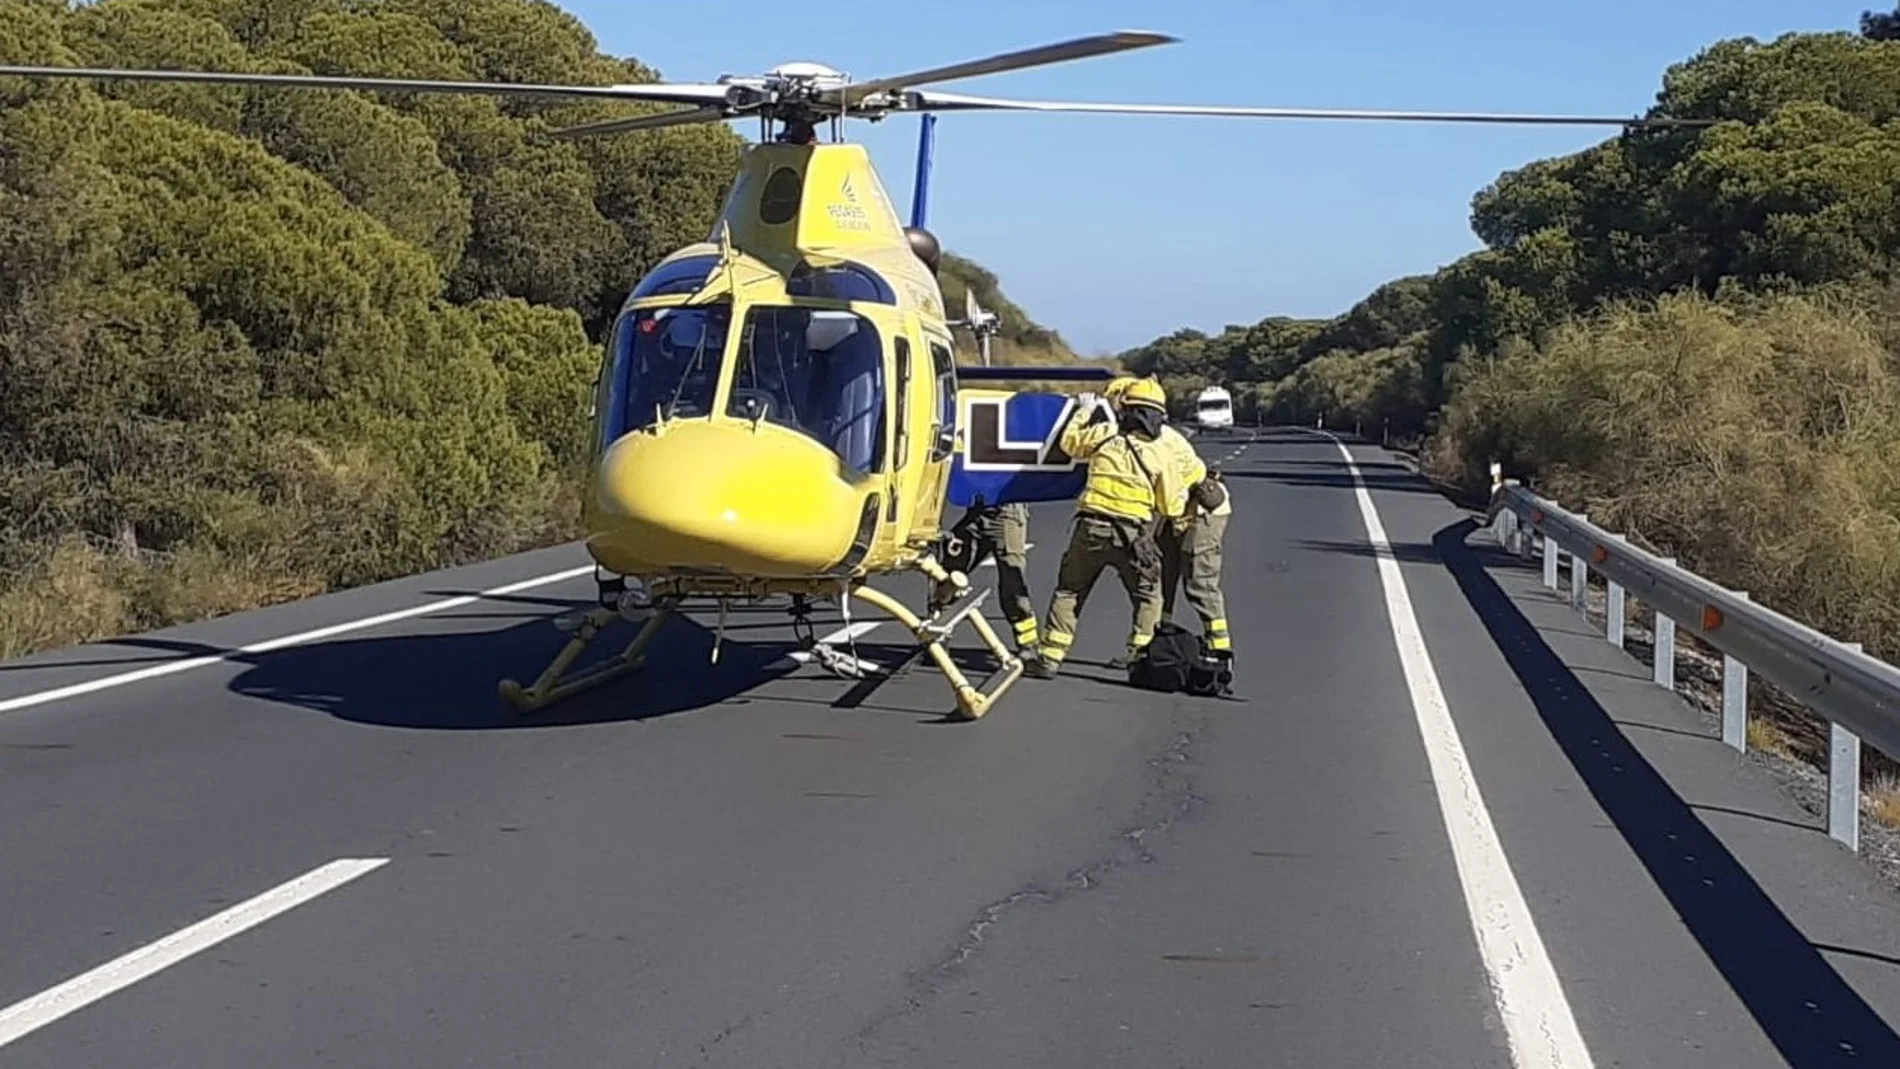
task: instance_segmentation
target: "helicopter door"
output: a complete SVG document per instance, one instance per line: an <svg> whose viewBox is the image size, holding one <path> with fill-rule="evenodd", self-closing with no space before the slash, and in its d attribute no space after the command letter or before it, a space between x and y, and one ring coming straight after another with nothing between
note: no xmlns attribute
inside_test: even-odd
<svg viewBox="0 0 1900 1069"><path fill-rule="evenodd" d="M950 345L933 337L927 337L932 369L931 385L928 394L932 408L930 444L920 482L920 495L915 513L921 525L938 516L944 505L949 466L954 455L956 432L956 383L954 359Z"/></svg>

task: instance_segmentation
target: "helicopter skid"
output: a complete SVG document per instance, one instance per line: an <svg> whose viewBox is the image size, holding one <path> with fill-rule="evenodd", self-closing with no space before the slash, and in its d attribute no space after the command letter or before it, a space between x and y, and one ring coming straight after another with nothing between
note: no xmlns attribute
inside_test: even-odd
<svg viewBox="0 0 1900 1069"><path fill-rule="evenodd" d="M937 583L929 615L920 617L892 596L863 583L850 588L848 596L872 606L907 628L950 683L956 698L956 717L965 721L980 719L1024 672L1025 665L1004 642L980 610L990 591L984 589L971 598L966 575L948 572L927 559L919 565ZM646 649L665 622L678 613L679 597L674 594L654 600L637 634L619 654L569 675L572 665L609 625L630 617L628 612L604 606L556 618L554 623L571 638L532 684L525 687L512 678L499 682L499 695L519 712L530 713L640 669ZM946 645L958 626L966 623L974 629L1000 667L980 684L973 684L951 657ZM845 679L859 680L881 670L830 644L814 642L808 648L813 661L828 672Z"/></svg>
<svg viewBox="0 0 1900 1069"><path fill-rule="evenodd" d="M639 630L621 653L563 678L563 674L604 628L624 618L616 609L596 607L577 617L563 617L556 620L556 626L573 636L531 686L525 688L512 678L502 680L498 687L501 697L520 712L535 712L553 703L634 672L643 666L646 648L674 610L670 605L656 605Z"/></svg>
<svg viewBox="0 0 1900 1069"><path fill-rule="evenodd" d="M957 717L967 721L981 718L1013 683L1022 676L1025 666L1004 643L979 610L989 591L984 591L946 618L949 605L938 609L928 617L920 618L895 598L868 585L852 588L851 595L887 614L909 629L949 682L956 695ZM973 685L951 658L945 644L958 624L970 623L1001 667L979 686Z"/></svg>

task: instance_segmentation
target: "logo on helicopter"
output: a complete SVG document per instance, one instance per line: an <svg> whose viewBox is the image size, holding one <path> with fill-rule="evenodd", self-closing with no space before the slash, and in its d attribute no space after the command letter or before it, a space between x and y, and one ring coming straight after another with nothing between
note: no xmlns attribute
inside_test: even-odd
<svg viewBox="0 0 1900 1069"><path fill-rule="evenodd" d="M840 191L844 202L835 201L827 206L827 210L835 225L841 229L854 230L867 230L871 229L867 213L860 203L851 181L851 177L847 173L842 182Z"/></svg>
<svg viewBox="0 0 1900 1069"><path fill-rule="evenodd" d="M966 508L983 501L991 506L1013 503L1073 501L1086 480L1086 468L1059 447L1061 432L1075 415L1076 403L1073 397L1056 393L979 390L958 398L960 444L953 456L947 496L951 504Z"/></svg>
<svg viewBox="0 0 1900 1069"><path fill-rule="evenodd" d="M990 397L967 397L962 400L962 424L966 429L966 443L961 460L966 471L1052 472L1061 473L1071 472L1078 463L1061 448L1059 440L1075 409L1075 400L1067 396L1043 394L1016 394Z"/></svg>

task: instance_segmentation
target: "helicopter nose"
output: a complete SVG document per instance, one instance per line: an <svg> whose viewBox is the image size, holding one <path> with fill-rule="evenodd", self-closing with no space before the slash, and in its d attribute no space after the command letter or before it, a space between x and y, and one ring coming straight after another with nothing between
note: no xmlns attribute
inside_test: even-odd
<svg viewBox="0 0 1900 1069"><path fill-rule="evenodd" d="M777 426L734 421L678 423L656 434L641 432L622 437L605 451L599 467L591 548L598 561L614 571L634 574L672 568L706 570L767 577L803 576L823 572L847 554L859 526L865 491L846 482L836 457L811 439Z"/></svg>

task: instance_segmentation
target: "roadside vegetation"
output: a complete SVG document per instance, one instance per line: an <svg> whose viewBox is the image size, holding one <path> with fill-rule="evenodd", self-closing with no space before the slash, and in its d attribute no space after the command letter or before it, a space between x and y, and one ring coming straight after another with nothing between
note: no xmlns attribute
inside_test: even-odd
<svg viewBox="0 0 1900 1069"><path fill-rule="evenodd" d="M1419 447L1429 471L1464 487L1484 487L1493 459L1592 516L1679 556L1688 566L1900 661L1900 292L1894 273L1900 230L1900 16L1868 16L1861 31L1720 42L1665 72L1656 113L1731 120L1709 129L1633 131L1572 156L1536 162L1503 175L1473 198L1472 225L1486 247L1431 274L1393 280L1332 321L1271 317L1215 335L1184 329L1119 356L1124 366L1160 376L1180 403L1211 380L1236 390L1241 419L1325 424Z"/></svg>
<svg viewBox="0 0 1900 1069"><path fill-rule="evenodd" d="M1893 662L1900 656L1900 197L1900 13L1868 13L1857 31L1722 41L1664 72L1655 113L1726 121L1706 130L1631 131L1579 153L1511 170L1474 196L1470 223L1485 247L1435 272L1391 281L1333 320L1270 318L1212 335L1185 329L1121 355L1124 365L1161 376L1181 404L1209 380L1235 389L1241 419L1327 425L1418 451L1427 473L1461 490L1483 490L1493 459L1552 497L1716 580ZM1814 734L1781 710L1759 729L1770 751ZM1892 763L1873 760L1879 808L1899 813Z"/></svg>
<svg viewBox="0 0 1900 1069"><path fill-rule="evenodd" d="M723 124L570 143L532 138L535 130L643 110L641 106L259 89L0 79L0 657L182 622L562 541L575 536L588 404L605 329L628 287L661 256L706 234L737 166L743 141ZM0 0L0 61L19 64L164 67L583 84L655 80L659 72L603 54L578 20L539 0L100 0ZM950 272L1004 319L1001 360L1075 359L1057 336L1032 324L978 265L956 258Z"/></svg>

